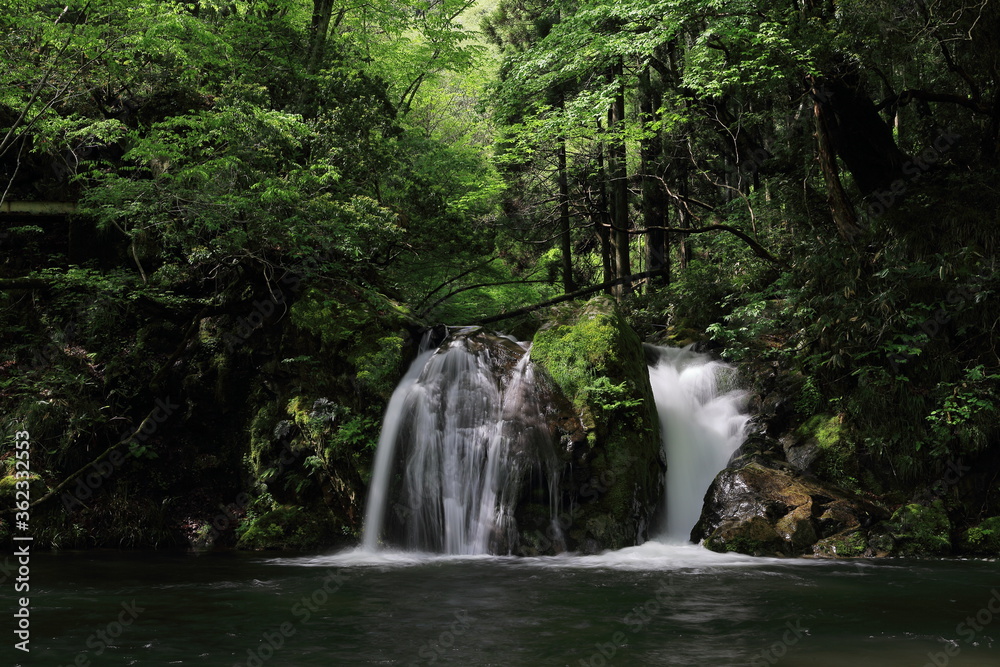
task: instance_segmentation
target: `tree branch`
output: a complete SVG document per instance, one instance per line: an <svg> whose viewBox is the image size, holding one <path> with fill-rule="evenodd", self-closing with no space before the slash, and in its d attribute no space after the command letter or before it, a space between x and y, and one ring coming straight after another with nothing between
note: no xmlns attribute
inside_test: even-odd
<svg viewBox="0 0 1000 667"><path fill-rule="evenodd" d="M475 324L481 325L521 316L539 309L599 292L615 286L657 276L662 274L662 269L634 274L582 289L533 305L478 320Z"/></svg>
<svg viewBox="0 0 1000 667"><path fill-rule="evenodd" d="M463 292L484 287L499 286L514 284L528 284L549 283L549 280L513 280L491 283L481 283L468 286L457 289L449 293L432 304L418 314L417 318L422 318L434 310L437 306L456 295Z"/></svg>
<svg viewBox="0 0 1000 667"><path fill-rule="evenodd" d="M993 116L997 112L986 104L962 95L950 93L939 93L923 90L909 89L887 98L876 106L876 110L880 111L888 107L904 106L913 100L956 104L968 108L975 112Z"/></svg>

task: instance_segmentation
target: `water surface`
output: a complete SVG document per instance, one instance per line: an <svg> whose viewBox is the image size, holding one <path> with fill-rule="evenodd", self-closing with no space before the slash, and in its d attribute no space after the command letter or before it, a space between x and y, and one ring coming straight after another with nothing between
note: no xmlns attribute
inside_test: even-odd
<svg viewBox="0 0 1000 667"><path fill-rule="evenodd" d="M995 561L843 561L761 559L712 553L698 547L649 544L600 556L523 559L491 556L445 557L414 553L349 551L338 554L278 558L249 554L80 553L38 554L32 566L32 649L29 660L6 646L16 665L69 665L80 655L92 665L494 665L498 666L661 665L934 665L1000 665L1000 614L1000 572ZM126 608L137 612L130 625L115 627Z"/></svg>

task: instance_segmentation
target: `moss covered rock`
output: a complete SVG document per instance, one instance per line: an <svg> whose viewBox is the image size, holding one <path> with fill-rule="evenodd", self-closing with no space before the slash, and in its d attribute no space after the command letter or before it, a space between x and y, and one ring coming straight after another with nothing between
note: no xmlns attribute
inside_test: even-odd
<svg viewBox="0 0 1000 667"><path fill-rule="evenodd" d="M783 443L787 460L801 472L814 474L841 487L859 490L859 472L857 462L858 458L850 441L844 437L843 415L818 414L811 417L798 427Z"/></svg>
<svg viewBox="0 0 1000 667"><path fill-rule="evenodd" d="M239 528L240 536L237 547L243 549L259 550L264 549L282 549L305 550L328 546L345 539L343 525L330 512L307 511L304 507L282 506L256 517L251 518Z"/></svg>
<svg viewBox="0 0 1000 667"><path fill-rule="evenodd" d="M884 532L891 537L891 555L912 557L949 555L951 551L951 541L950 536L951 524L940 499L928 505L913 503L902 506L895 511L889 521L883 524Z"/></svg>
<svg viewBox="0 0 1000 667"><path fill-rule="evenodd" d="M818 556L828 558L855 558L869 555L869 541L863 530L850 529L818 541L813 545L813 553Z"/></svg>
<svg viewBox="0 0 1000 667"><path fill-rule="evenodd" d="M985 556L1000 556L1000 516L986 518L977 525L970 528L962 533L960 546L963 552Z"/></svg>
<svg viewBox="0 0 1000 667"><path fill-rule="evenodd" d="M591 551L624 547L644 542L662 493L663 466L660 448L659 427L642 344L609 297L600 296L582 306L564 307L552 312L550 320L534 335L531 358L566 398L563 405L556 399L549 419L560 438L559 450L567 466L561 484L563 512L560 517L561 537L568 549Z"/></svg>

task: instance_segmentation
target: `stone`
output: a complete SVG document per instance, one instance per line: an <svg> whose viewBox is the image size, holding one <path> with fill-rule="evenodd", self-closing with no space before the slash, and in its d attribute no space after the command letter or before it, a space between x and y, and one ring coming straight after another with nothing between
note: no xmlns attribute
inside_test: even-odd
<svg viewBox="0 0 1000 667"><path fill-rule="evenodd" d="M706 495L706 501L700 520L692 532L692 541L704 540L705 547L717 551L735 551L752 555L783 556L799 556L817 553L831 557L839 557L861 555L857 548L838 548L836 540L843 541L849 533L863 531L886 515L881 509L854 494L776 464L754 460L738 467L729 467L718 475Z"/></svg>

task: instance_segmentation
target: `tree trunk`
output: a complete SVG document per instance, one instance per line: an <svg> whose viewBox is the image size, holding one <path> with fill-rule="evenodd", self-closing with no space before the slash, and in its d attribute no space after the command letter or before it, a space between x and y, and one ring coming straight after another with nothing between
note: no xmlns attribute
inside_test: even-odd
<svg viewBox="0 0 1000 667"><path fill-rule="evenodd" d="M669 256L666 234L661 227L669 227L664 190L654 171L659 170L663 151L661 133L657 130L651 136L643 138L641 144L642 202L643 225L646 230L646 268L656 276L648 281L648 290L653 291L658 286L669 284L670 276ZM643 124L652 123L661 105L661 96L659 90L653 86L651 69L648 65L642 72L639 79L640 109Z"/></svg>
<svg viewBox="0 0 1000 667"><path fill-rule="evenodd" d="M678 249L679 267L681 271L686 271L692 258L692 243L683 233L677 240L676 244ZM689 183L690 174L687 161L682 159L677 162L680 166L678 178L678 188L679 194L686 202L690 192ZM690 227L690 214L686 206L677 206L678 220L678 228L685 229Z"/></svg>
<svg viewBox="0 0 1000 667"><path fill-rule="evenodd" d="M826 150L832 155L841 157L860 191L864 196L891 188L894 181L905 178L903 168L909 157L896 146L892 131L879 114L875 105L862 91L854 73L847 73L821 79L811 78L810 82L817 112L817 119L822 119L825 132Z"/></svg>
<svg viewBox="0 0 1000 667"><path fill-rule="evenodd" d="M559 140L559 144L557 149L558 169L560 244L562 256L562 268L564 292L573 292L576 288L572 273L572 246L567 161L566 139L563 135Z"/></svg>
<svg viewBox="0 0 1000 667"><path fill-rule="evenodd" d="M325 42L332 14L333 0L313 0L313 11L310 29L309 57L307 64L307 68L310 73L314 73L318 70L325 48Z"/></svg>
<svg viewBox="0 0 1000 667"><path fill-rule="evenodd" d="M608 190L604 156L606 142L602 138L599 143L597 153L597 182L599 190L598 195L598 213L595 225L601 245L601 252L604 283L609 283L615 279L616 275L614 256L612 248ZM604 136L600 120L597 121L597 134L599 138ZM611 294L611 287L606 288L606 293Z"/></svg>
<svg viewBox="0 0 1000 667"><path fill-rule="evenodd" d="M823 100L826 96L826 92L817 90L814 85L813 92L815 96L814 114L818 151L818 159L826 186L828 203L834 222L841 237L847 242L851 243L861 230L853 207L842 185L831 139L829 126Z"/></svg>
<svg viewBox="0 0 1000 667"><path fill-rule="evenodd" d="M608 164L611 192L612 237L618 279L631 273L630 258L629 211L626 148L624 137L625 98L624 94L623 67L620 59L610 70L609 78L617 84L616 96L609 110L608 130L611 134L608 149ZM631 283L623 283L617 286L619 296L631 293Z"/></svg>

